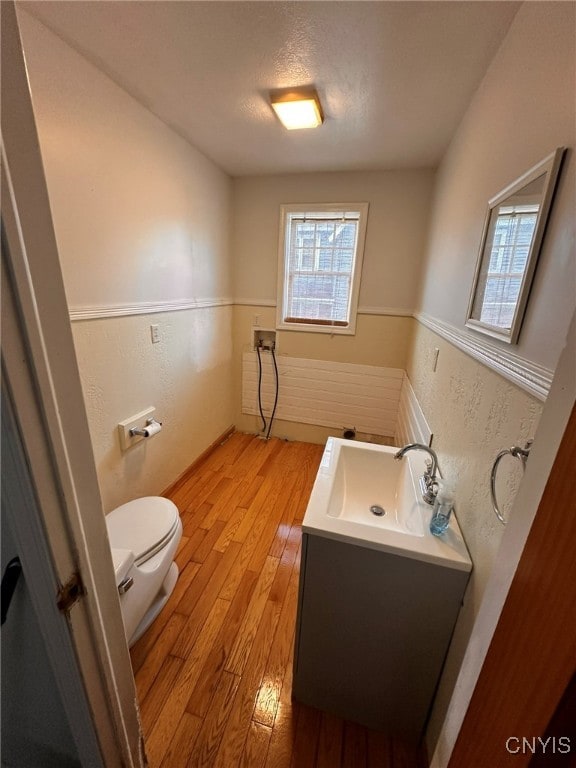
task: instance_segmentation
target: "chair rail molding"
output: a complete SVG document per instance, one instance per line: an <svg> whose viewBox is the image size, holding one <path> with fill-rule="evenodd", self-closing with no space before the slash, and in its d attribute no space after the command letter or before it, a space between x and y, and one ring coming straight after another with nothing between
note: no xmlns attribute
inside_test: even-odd
<svg viewBox="0 0 576 768"><path fill-rule="evenodd" d="M472 357L540 400L545 401L549 393L554 375L554 371L512 353L507 350L495 347L483 339L477 338L470 333L465 332L446 322L423 313L415 313L414 316L417 321Z"/></svg>
<svg viewBox="0 0 576 768"><path fill-rule="evenodd" d="M190 299L169 300L165 301L127 303L104 305L92 305L69 307L69 317L72 322L113 317L160 313L194 309L201 309L224 306L230 306L234 304L233 298L224 298Z"/></svg>

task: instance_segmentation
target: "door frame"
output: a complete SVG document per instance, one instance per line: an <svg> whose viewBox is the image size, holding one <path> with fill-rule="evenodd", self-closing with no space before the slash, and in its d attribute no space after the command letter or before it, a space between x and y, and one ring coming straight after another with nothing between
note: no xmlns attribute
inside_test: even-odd
<svg viewBox="0 0 576 768"><path fill-rule="evenodd" d="M104 765L137 768L145 765L135 686L123 625L75 352L21 41L14 2L0 2L2 53L1 167L3 244L2 253L2 379L11 399L42 524L35 531L44 537L45 557L28 558L27 583L36 584L50 568L60 589L77 573L83 585L79 597L64 611L81 679L75 678L73 669L64 672L57 645L50 643L53 667L60 672L59 686L68 695L83 689ZM55 605L47 605L44 594L37 593L34 600L48 624ZM89 750L89 734L75 736ZM21 510L24 521L30 510Z"/></svg>

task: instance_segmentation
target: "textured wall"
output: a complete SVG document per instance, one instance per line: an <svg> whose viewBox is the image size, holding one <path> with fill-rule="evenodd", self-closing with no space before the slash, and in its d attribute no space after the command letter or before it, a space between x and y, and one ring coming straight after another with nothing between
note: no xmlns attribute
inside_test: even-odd
<svg viewBox="0 0 576 768"><path fill-rule="evenodd" d="M458 513L475 566L475 586L473 592L480 599L483 585L494 561L503 529L492 510L489 491L489 480L492 463L499 450L514 445L524 445L526 440L533 437L542 408L541 403L415 321L412 352L407 371L412 385L434 435L433 445L441 457L441 470L446 478L455 482L458 500ZM522 476L521 461L510 458L502 460L499 470L498 497L507 512ZM436 371L432 371L434 348L440 349Z"/></svg>
<svg viewBox="0 0 576 768"><path fill-rule="evenodd" d="M412 352L407 371L417 397L433 432L433 445L438 453L441 471L445 478L455 482L457 516L473 561L474 569L459 619L430 723L428 743L433 746L440 730L452 690L487 583L497 555L504 528L493 512L490 497L490 471L495 457L500 450L515 445L524 446L526 440L534 436L542 408L541 403L456 348L414 320ZM507 515L523 474L520 460L507 457L499 465L497 491L500 507ZM436 373L432 372L434 348L440 349Z"/></svg>
<svg viewBox="0 0 576 768"><path fill-rule="evenodd" d="M222 307L76 322L73 331L88 415L92 441L105 512L134 497L157 494L165 488L215 439L234 422L229 392L232 375L230 328L232 308ZM155 417L164 424L160 434L136 444L125 453L121 453L116 424L151 406L156 408ZM150 344L150 322L160 325L161 343Z"/></svg>
<svg viewBox="0 0 576 768"><path fill-rule="evenodd" d="M129 311L132 305L221 301L231 296L231 268L229 246L231 181L225 174L92 65L29 15L20 13L24 46L67 298L74 310ZM138 495L160 493L232 423L232 309L226 306L149 314L127 315L73 323L73 332L105 512ZM161 434L120 453L116 424L150 406L156 406L156 417L165 424ZM159 324L161 341L152 345L149 326Z"/></svg>
<svg viewBox="0 0 576 768"><path fill-rule="evenodd" d="M543 366L555 367L575 305L574 218L575 72L574 7L571 3L523 3L463 119L438 170L431 215L428 247L423 266L420 312L449 323L463 334L475 335L463 327L488 199L560 145L569 146L518 346L512 348L495 340L493 344ZM432 753L489 576L498 553L503 529L492 511L489 495L490 468L498 451L533 436L542 408L540 403L443 340L416 322L412 350L407 370L417 396L430 423L444 474L457 480L458 517L474 563L474 571L441 682L426 739ZM506 458L501 464L499 493L505 508L521 478L520 461ZM431 372L434 347L441 348L437 372Z"/></svg>

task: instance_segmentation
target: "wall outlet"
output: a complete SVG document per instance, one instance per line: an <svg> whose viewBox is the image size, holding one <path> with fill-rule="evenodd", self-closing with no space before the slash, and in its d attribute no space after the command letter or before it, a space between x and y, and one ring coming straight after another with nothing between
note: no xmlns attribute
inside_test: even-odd
<svg viewBox="0 0 576 768"><path fill-rule="evenodd" d="M151 339L152 343L159 343L161 339L160 336L160 329L158 324L151 324L150 327Z"/></svg>

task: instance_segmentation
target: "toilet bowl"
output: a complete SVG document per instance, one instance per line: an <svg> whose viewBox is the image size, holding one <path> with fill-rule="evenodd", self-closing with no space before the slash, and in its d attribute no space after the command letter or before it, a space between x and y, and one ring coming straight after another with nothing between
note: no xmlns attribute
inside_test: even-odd
<svg viewBox="0 0 576 768"><path fill-rule="evenodd" d="M170 500L160 497L144 497L129 502L115 509L106 516L106 521L125 631L129 646L133 645L149 627L164 606L175 586L179 570L173 559L182 535L182 525L177 507Z"/></svg>

